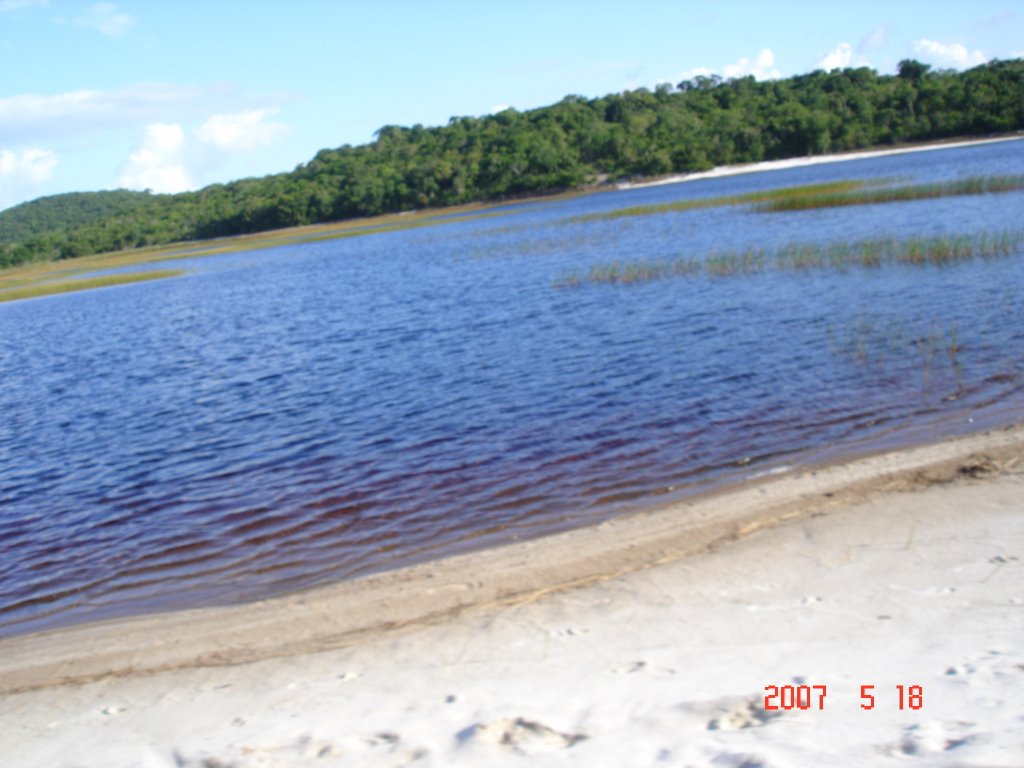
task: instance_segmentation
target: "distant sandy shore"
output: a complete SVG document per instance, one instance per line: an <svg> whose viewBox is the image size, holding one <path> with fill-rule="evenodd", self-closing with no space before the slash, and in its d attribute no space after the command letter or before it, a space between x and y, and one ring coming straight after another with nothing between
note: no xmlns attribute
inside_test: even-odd
<svg viewBox="0 0 1024 768"><path fill-rule="evenodd" d="M20 766L416 766L553 764L738 766L1019 765L1024 741L1024 428L1018 427L758 480L735 490L555 536L415 567L254 605L166 614L14 638L0 642L0 754L5 768ZM810 709L765 711L763 699L769 684L812 694ZM873 685L874 709L862 710L861 685Z"/></svg>
<svg viewBox="0 0 1024 768"><path fill-rule="evenodd" d="M749 173L779 170L822 164L840 162L901 154L931 151L988 144L1001 142L1023 140L1024 136L1005 136L996 138L943 142L887 149L859 151L788 159L747 164L716 167L707 171L689 174L680 174L642 182L625 182L615 185L619 189L634 189Z"/></svg>

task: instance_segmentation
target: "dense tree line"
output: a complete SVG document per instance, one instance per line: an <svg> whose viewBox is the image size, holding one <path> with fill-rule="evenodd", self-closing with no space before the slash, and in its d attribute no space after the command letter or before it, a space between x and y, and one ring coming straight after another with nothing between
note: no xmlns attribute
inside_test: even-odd
<svg viewBox="0 0 1024 768"><path fill-rule="evenodd" d="M0 266L36 259L56 259L146 245L230 235L414 209L553 192L611 180L702 170L710 167L952 137L1006 132L1024 129L1024 59L992 62L964 72L936 71L914 60L901 61L898 74L885 77L866 67L814 73L760 83L752 77L724 80L712 76L592 99L571 95L554 105L525 112L508 110L486 117L455 117L444 127L384 126L370 144L325 150L290 173L212 185L196 192L168 195L124 192L82 193L44 198L0 213Z"/></svg>
<svg viewBox="0 0 1024 768"><path fill-rule="evenodd" d="M59 195L15 207L0 214L2 225L2 240L15 242L25 240L42 233L60 229L72 229L92 224L102 219L115 217L143 210L155 211L159 209L160 198L170 196L155 196L147 193L123 190L86 193L72 193Z"/></svg>

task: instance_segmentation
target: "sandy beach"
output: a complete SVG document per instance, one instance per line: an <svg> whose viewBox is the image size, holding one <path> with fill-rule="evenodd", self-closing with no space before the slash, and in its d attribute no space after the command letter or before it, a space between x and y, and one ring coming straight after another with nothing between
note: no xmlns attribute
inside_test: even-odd
<svg viewBox="0 0 1024 768"><path fill-rule="evenodd" d="M1024 136L1004 136L990 139L969 139L958 141L938 142L884 149L857 151L801 157L746 164L715 167L706 171L687 174L677 174L647 181L619 183L615 185L617 189L631 189L693 181L749 173L772 171L830 163L841 162L886 156L948 149L981 145L1007 141L1020 141Z"/></svg>
<svg viewBox="0 0 1024 768"><path fill-rule="evenodd" d="M838 765L1021 766L1024 745L1024 428L1017 427L752 481L735 489L583 529L251 605L159 615L12 638L0 642L0 761L5 766L320 766L578 765L781 766ZM766 686L778 686L777 710L765 710Z"/></svg>

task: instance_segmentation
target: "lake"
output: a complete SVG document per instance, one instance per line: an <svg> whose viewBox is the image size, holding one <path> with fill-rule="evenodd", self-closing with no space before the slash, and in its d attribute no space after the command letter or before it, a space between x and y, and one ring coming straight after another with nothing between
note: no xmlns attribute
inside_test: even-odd
<svg viewBox="0 0 1024 768"><path fill-rule="evenodd" d="M740 205L581 222L577 217L634 206L849 179L927 182L1024 171L1024 141L1011 141L517 204L483 217L454 217L434 226L148 265L189 269L185 277L0 305L0 636L152 611L254 600L433 558L589 524L765 473L1020 421L1024 401L1024 253L937 266L901 264L873 268L778 270L723 276L704 273L627 284L564 281L610 261L701 259L724 252L891 237L972 235L1022 227L1024 192L764 214Z"/></svg>

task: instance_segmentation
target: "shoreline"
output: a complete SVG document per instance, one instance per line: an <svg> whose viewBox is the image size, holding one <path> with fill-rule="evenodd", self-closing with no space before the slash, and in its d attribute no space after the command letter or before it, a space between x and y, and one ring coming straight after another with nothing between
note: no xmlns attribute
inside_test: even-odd
<svg viewBox="0 0 1024 768"><path fill-rule="evenodd" d="M892 491L905 491L1024 468L1024 425L1014 425L916 447L899 449L753 478L739 484L568 532L441 559L254 603L152 614L12 636L0 641L0 694L119 677L145 676L179 669L230 666L350 647L415 628L447 623L464 614L493 611L712 552L788 521L817 516Z"/></svg>
<svg viewBox="0 0 1024 768"><path fill-rule="evenodd" d="M993 138L942 141L885 149L856 150L848 152L765 161L755 163L720 166L704 171L688 174L675 174L667 177L648 181L614 183L613 188L617 190L636 189L751 173L765 172L825 164L904 154L977 146L995 143L1024 140L1024 135L1011 135Z"/></svg>
<svg viewBox="0 0 1024 768"><path fill-rule="evenodd" d="M706 519L691 526L667 509L553 541L496 551L396 582L363 607L375 617L362 634L342 632L353 597L310 595L241 621L239 612L186 613L33 638L14 654L35 670L33 679L22 677L10 643L0 643L0 751L7 766L194 768L278 766L520 766L532 757L541 765L671 765L775 768L782 765L887 766L1017 766L1024 747L1024 651L1020 644L1024 614L1024 426L815 469L698 503ZM560 573L545 552L573 565L559 584L538 575ZM109 669L86 677L84 663L105 658ZM537 577L512 588L516 571Z"/></svg>
<svg viewBox="0 0 1024 768"><path fill-rule="evenodd" d="M174 242L128 250L102 252L67 260L30 262L0 268L0 301L20 301L68 292L73 279L111 269L118 269L296 244L386 232L399 228L441 225L453 220L502 215L501 209L510 206L542 204L584 196L751 173L764 172L892 155L1024 140L1024 135L1017 133L978 139L952 139L881 149L854 150L847 152L715 167L707 171L641 179L634 182L599 182L546 194L533 193L496 200L481 200L440 208L413 209L363 218L347 219L196 240ZM44 286L55 279L64 285L64 291L49 291ZM30 291L32 296L14 296L19 291ZM75 286L70 291L91 289Z"/></svg>

